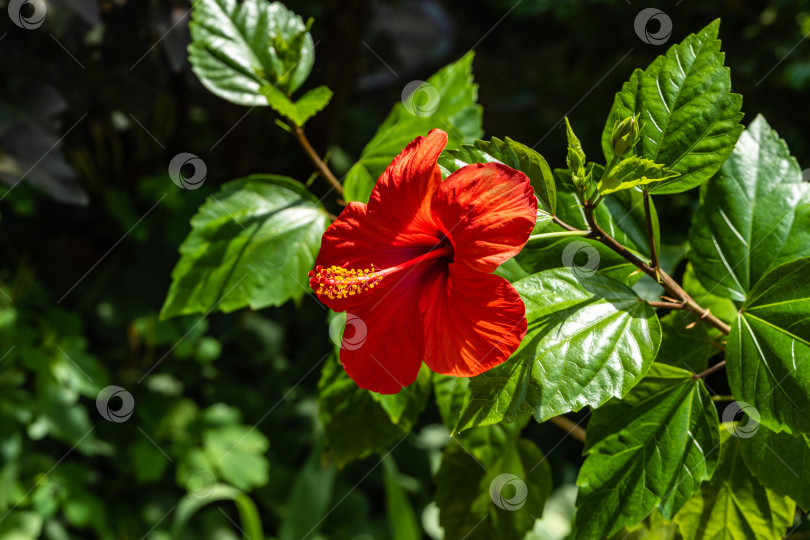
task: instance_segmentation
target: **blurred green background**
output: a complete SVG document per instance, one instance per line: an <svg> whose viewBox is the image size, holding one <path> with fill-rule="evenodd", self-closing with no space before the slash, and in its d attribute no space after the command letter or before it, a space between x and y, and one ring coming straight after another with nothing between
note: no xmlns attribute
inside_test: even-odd
<svg viewBox="0 0 810 540"><path fill-rule="evenodd" d="M284 174L305 181L313 171L304 154L275 123L270 108L245 109L224 102L202 88L187 63L189 2L148 0L52 0L41 28L20 29L0 10L0 368L0 538L167 538L185 492L217 480L248 492L259 510L267 534L274 537L375 538L390 538L384 478L404 493L429 535L437 538L432 479L443 442L438 411L430 404L414 430L381 467L375 455L338 470L325 453L315 400L320 368L332 345L325 330L326 310L310 297L280 308L157 321L192 213L225 181L255 172ZM316 63L306 87L326 84L336 93L329 107L308 124L309 137L341 177L411 80L422 80L474 47L474 68L487 136L508 136L540 151L553 167L564 164L565 134L560 122L566 113L589 154L600 155L599 138L614 94L635 67L643 67L672 45L717 17L735 91L744 95L745 124L760 112L787 141L803 168L810 167L810 146L803 134L810 112L810 44L810 2L786 0L642 3L619 0L563 1L542 0L406 1L291 1L287 7L315 21ZM550 425L532 425L526 434L549 456L563 516L583 446ZM182 529L186 538L240 538L233 504L206 506ZM683 243L698 193L690 192L658 200L664 242L675 245ZM167 176L168 161L182 151L202 157L209 173L201 189L183 192ZM671 17L674 32L665 45L648 45L634 33L635 14L649 6L659 7ZM107 421L95 406L99 390L117 384L134 396L133 416L122 422ZM325 195L328 186L316 178L311 189ZM326 202L336 214L340 208L330 196Z"/></svg>

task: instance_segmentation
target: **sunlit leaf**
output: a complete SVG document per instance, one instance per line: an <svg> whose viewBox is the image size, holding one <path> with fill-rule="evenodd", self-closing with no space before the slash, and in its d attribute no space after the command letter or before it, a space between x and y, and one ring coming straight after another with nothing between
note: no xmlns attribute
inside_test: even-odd
<svg viewBox="0 0 810 540"><path fill-rule="evenodd" d="M810 257L780 266L766 274L752 289L728 337L727 354L727 367L729 384L735 398L751 404L758 410L762 424L777 432L785 430L795 435L810 433L810 363L806 363L810 356Z"/></svg>
<svg viewBox="0 0 810 540"><path fill-rule="evenodd" d="M273 86L288 95L300 87L311 71L314 60L314 43L301 17L290 11L280 2L269 3L264 0L198 0L194 5L190 27L192 40L189 46L189 59L195 72L205 87L219 97L240 105L252 106L267 105L267 101L260 91L263 86Z"/></svg>
<svg viewBox="0 0 810 540"><path fill-rule="evenodd" d="M656 183L650 188L653 193L678 193L700 185L714 174L730 154L742 130L741 95L731 93L730 71L724 65L724 53L720 52L721 42L717 39L720 20L716 20L696 34L691 34L654 61L644 71L637 69L617 94L602 135L602 147L608 162L612 156L611 142L613 125L617 121L640 113L641 139L634 149L635 155L663 165L681 174Z"/></svg>
<svg viewBox="0 0 810 540"><path fill-rule="evenodd" d="M298 298L309 291L307 273L313 266L322 235L328 224L328 215L316 198L300 184L287 177L264 175L255 175L228 183L201 206L191 222L192 231L180 247L181 258L172 274L172 284L161 312L162 319L192 313L208 313L214 310L228 312L247 306L255 309L282 304L292 298Z"/></svg>
<svg viewBox="0 0 810 540"><path fill-rule="evenodd" d="M598 192L604 195L639 186L645 186L677 176L679 173L669 170L665 166L637 156L631 156L622 160L612 169L607 177L600 181L597 186Z"/></svg>
<svg viewBox="0 0 810 540"><path fill-rule="evenodd" d="M703 383L684 370L656 363L641 382L623 400L614 400L596 410L588 424L585 453L588 457L580 470L577 482L580 487L576 523L578 532L585 538L599 538L613 534L623 526L634 525L658 507L665 519L670 519L711 475L717 462L719 444L717 412Z"/></svg>
<svg viewBox="0 0 810 540"><path fill-rule="evenodd" d="M513 283L525 304L528 330L520 346L508 361L470 380L470 390L458 427L462 429L504 421L512 421L532 414L540 422L557 415L581 409L586 406L598 407L613 397L623 397L640 380L655 358L661 339L661 331L658 319L651 307L626 286L599 273L583 276L570 269L555 269L538 273Z"/></svg>
<svg viewBox="0 0 810 540"><path fill-rule="evenodd" d="M769 126L762 116L758 116L742 134L734 151L718 173L708 184L690 230L689 242L694 254L690 258L696 274L704 286L714 294L737 301L744 301L749 291L767 271L782 262L810 254L810 243L800 243L790 238L801 202L810 203L810 186L802 182L802 173L796 159L792 157L784 141ZM798 230L798 238L808 239L807 232Z"/></svg>
<svg viewBox="0 0 810 540"><path fill-rule="evenodd" d="M742 455L744 448L741 439L730 434L728 430L720 429L721 444L718 465L711 480L703 484L699 492L685 504L675 519L684 537L692 539L708 539L721 538L729 540L747 540L753 538L764 540L780 540L793 521L795 504L791 499L779 496L760 484L745 464Z"/></svg>

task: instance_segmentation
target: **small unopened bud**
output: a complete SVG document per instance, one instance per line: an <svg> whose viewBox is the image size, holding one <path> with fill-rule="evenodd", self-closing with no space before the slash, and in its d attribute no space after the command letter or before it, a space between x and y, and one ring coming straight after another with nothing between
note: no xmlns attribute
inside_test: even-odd
<svg viewBox="0 0 810 540"><path fill-rule="evenodd" d="M570 147L568 149L567 158L566 162L568 167L572 172L576 172L584 168L585 163L584 158L584 154L581 152L577 152L574 148Z"/></svg>
<svg viewBox="0 0 810 540"><path fill-rule="evenodd" d="M584 168L577 172L572 172L572 182L577 189L581 190L590 182L592 177L592 172L587 172Z"/></svg>
<svg viewBox="0 0 810 540"><path fill-rule="evenodd" d="M579 140L574 133L567 118L565 119L568 144L568 149L566 161L568 167L572 174L572 179L574 183L578 188L583 186L586 181L586 172L585 167L586 161L586 157Z"/></svg>
<svg viewBox="0 0 810 540"><path fill-rule="evenodd" d="M628 117L615 123L613 128L611 142L613 153L618 156L622 156L630 151L639 140L639 130L638 115L632 117Z"/></svg>

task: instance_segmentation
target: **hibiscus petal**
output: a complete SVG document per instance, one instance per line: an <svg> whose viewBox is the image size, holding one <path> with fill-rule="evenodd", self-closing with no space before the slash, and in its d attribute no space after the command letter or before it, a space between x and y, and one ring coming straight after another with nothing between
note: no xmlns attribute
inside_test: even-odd
<svg viewBox="0 0 810 540"><path fill-rule="evenodd" d="M316 261L316 266L327 268L334 266L356 270L376 268L381 269L392 267L424 254L424 248L398 245L393 245L389 236L377 227L377 222L369 216L367 205L361 203L353 202L348 204L338 217L327 229L323 235L320 249ZM352 307L366 302L375 295L366 293L342 298L330 298L324 294L317 295L320 300L334 311L344 311ZM374 294L382 294L382 287L389 285L390 280L384 280L380 290L374 289Z"/></svg>
<svg viewBox="0 0 810 540"><path fill-rule="evenodd" d="M455 262L465 264L473 269L489 273L521 250L530 235L536 220L537 202L528 177L523 173L501 164L488 163L464 166L453 173L440 185L434 196L430 207L434 220L453 245L455 252Z"/></svg>
<svg viewBox="0 0 810 540"><path fill-rule="evenodd" d="M506 361L518 347L526 332L525 306L513 286L506 280L498 276L473 270L464 265L454 263L449 265L449 272L434 281L431 287L422 293L420 304L425 311L423 318L425 338L425 362L431 370L441 374L464 377L475 376Z"/></svg>
<svg viewBox="0 0 810 540"><path fill-rule="evenodd" d="M349 310L346 317L355 323L354 333L348 341L352 345L341 347L340 358L346 372L360 387L384 394L398 393L402 387L410 385L416 378L421 365L425 350L422 318L419 303L421 292L443 272L442 266L436 264L408 276L383 294L374 294L374 300Z"/></svg>
<svg viewBox="0 0 810 540"><path fill-rule="evenodd" d="M432 197L441 183L441 173L436 161L447 143L447 133L438 129L432 129L426 137L418 137L412 142L396 157L379 178L371 194L369 204L369 213L378 223L378 227L389 235L393 244L424 245L429 246L435 244L441 236L431 218L430 206Z"/></svg>

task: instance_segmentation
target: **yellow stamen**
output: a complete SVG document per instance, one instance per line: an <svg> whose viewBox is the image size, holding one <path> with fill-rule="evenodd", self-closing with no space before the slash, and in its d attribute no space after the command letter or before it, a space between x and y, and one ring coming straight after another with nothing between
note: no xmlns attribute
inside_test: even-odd
<svg viewBox="0 0 810 540"><path fill-rule="evenodd" d="M363 269L356 269L333 266L326 268L318 265L314 271L309 271L310 285L318 295L324 295L331 299L344 298L365 292L375 287L382 278L379 270L372 263L371 268Z"/></svg>

